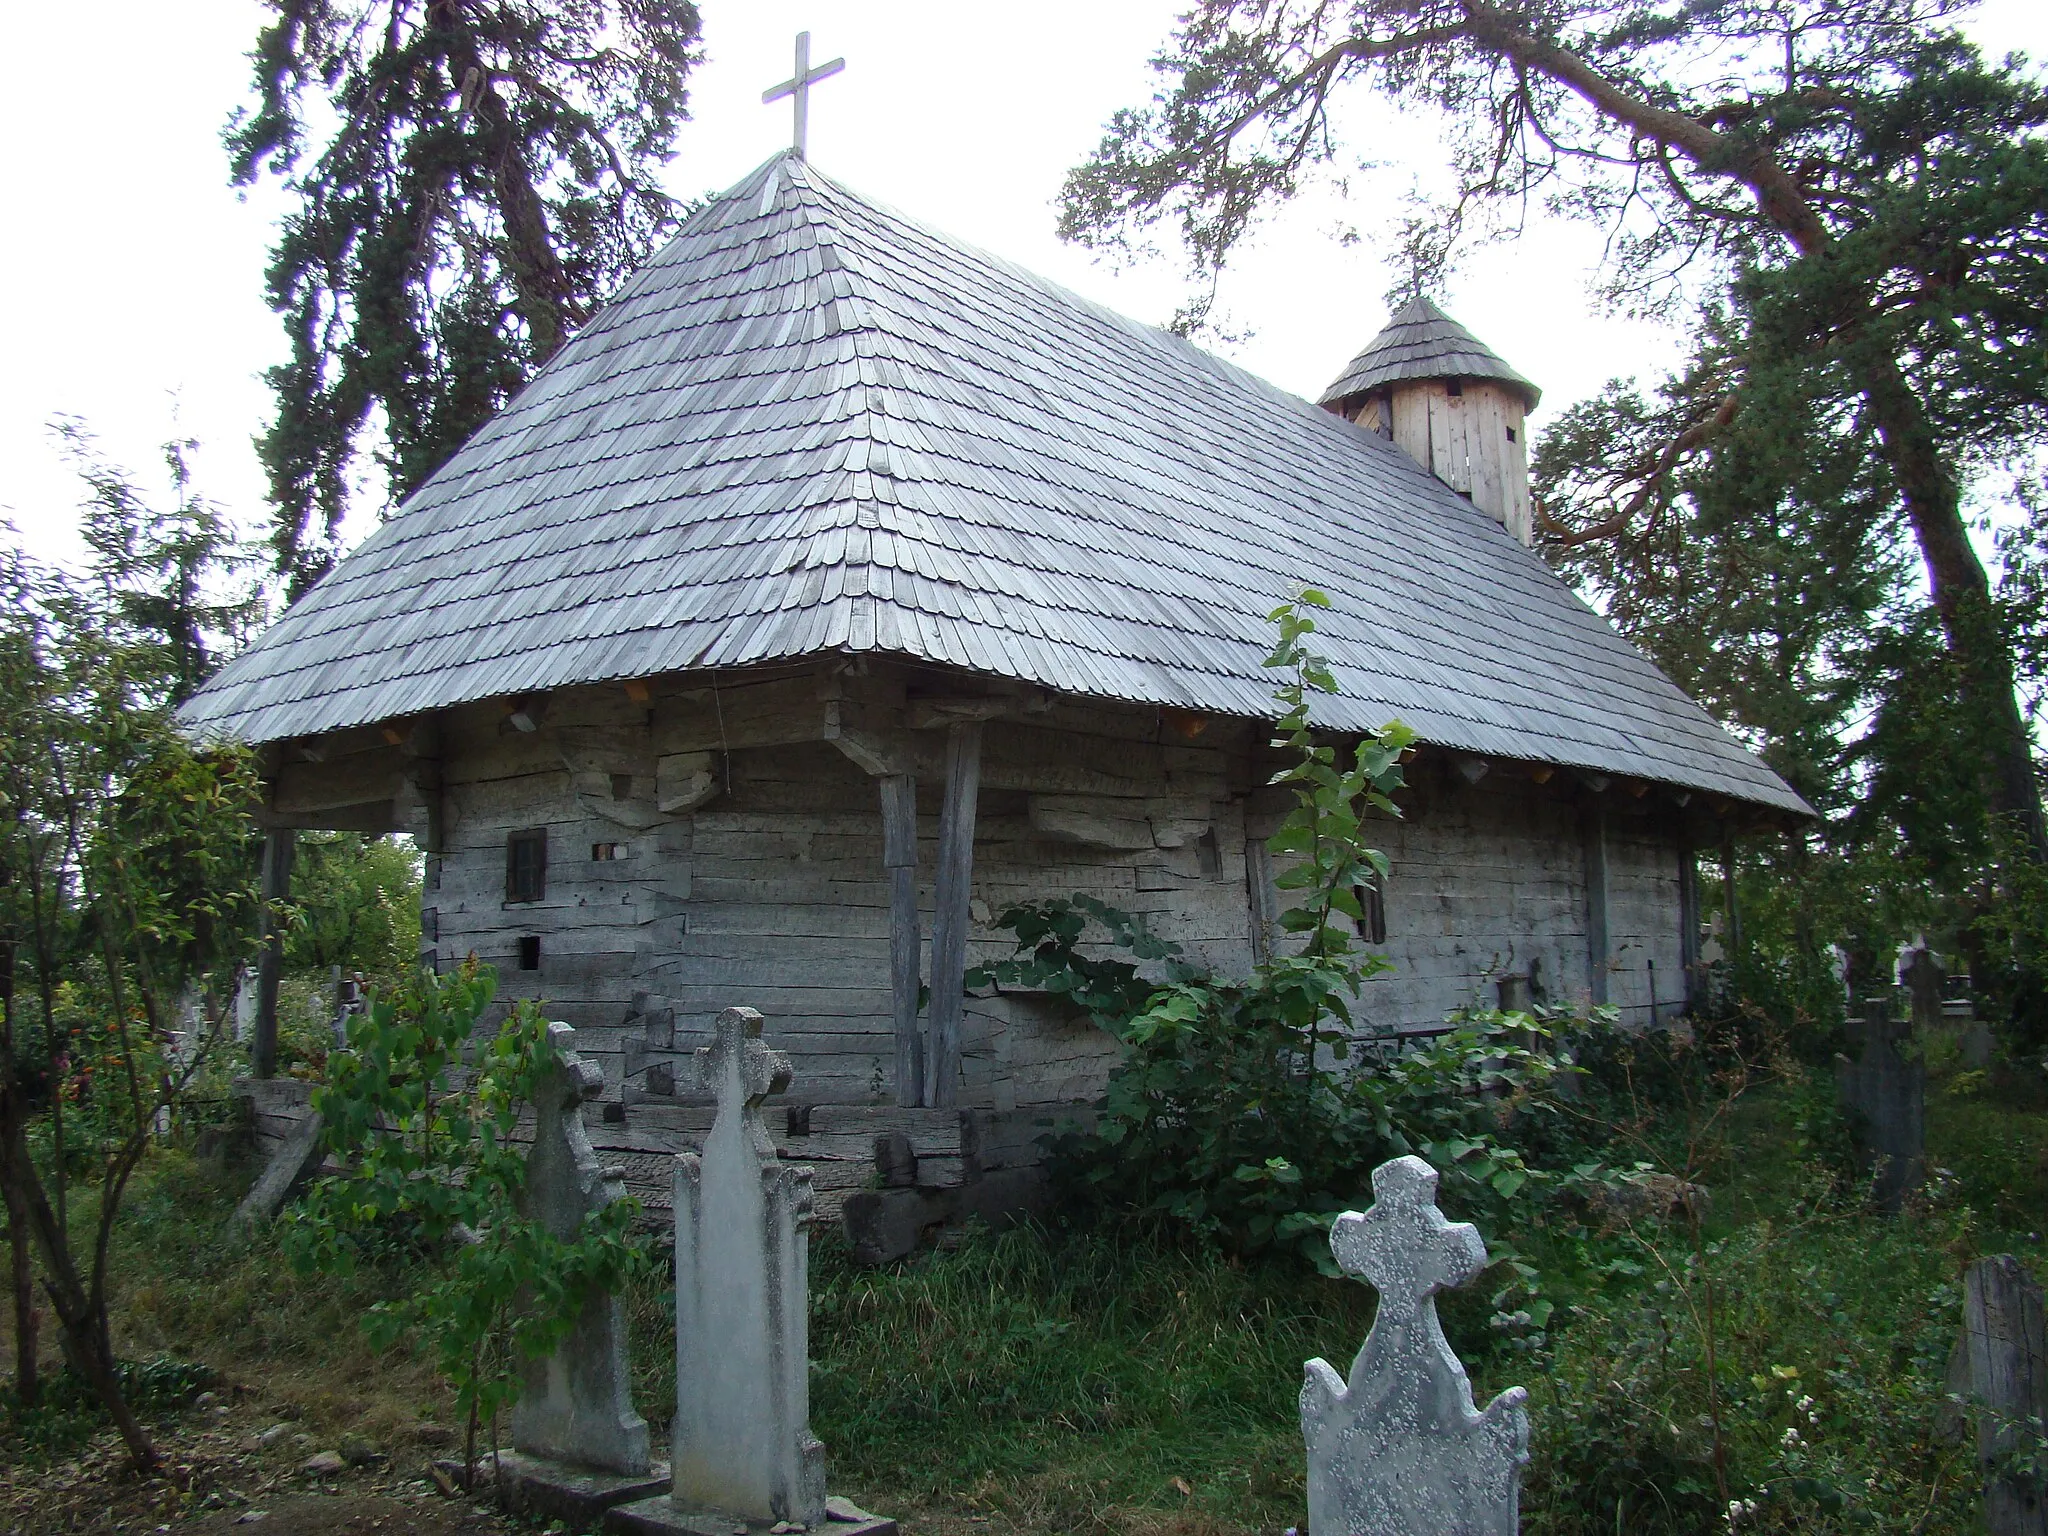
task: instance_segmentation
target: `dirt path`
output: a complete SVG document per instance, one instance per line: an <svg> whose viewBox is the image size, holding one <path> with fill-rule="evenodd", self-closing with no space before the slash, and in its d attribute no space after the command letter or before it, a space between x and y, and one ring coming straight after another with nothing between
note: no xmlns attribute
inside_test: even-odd
<svg viewBox="0 0 2048 1536"><path fill-rule="evenodd" d="M293 1496L265 1501L263 1506L236 1513L224 1511L174 1524L170 1529L178 1536L316 1536L496 1536L512 1528L494 1515L464 1501L447 1500L437 1494L419 1493L407 1499L373 1495Z"/></svg>

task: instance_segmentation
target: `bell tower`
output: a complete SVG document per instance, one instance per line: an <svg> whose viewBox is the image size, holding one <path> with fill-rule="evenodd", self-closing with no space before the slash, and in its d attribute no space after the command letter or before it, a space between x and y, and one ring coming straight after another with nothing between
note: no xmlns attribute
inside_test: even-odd
<svg viewBox="0 0 2048 1536"><path fill-rule="evenodd" d="M1427 298L1418 296L1405 304L1321 396L1320 404L1360 426L1387 437L1527 545L1532 542L1533 524L1528 482L1525 418L1540 400L1540 390Z"/></svg>

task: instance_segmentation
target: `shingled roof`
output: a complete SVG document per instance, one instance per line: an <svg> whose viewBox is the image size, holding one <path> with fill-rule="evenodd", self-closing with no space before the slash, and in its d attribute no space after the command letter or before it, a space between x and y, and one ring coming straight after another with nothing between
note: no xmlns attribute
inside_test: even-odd
<svg viewBox="0 0 2048 1536"><path fill-rule="evenodd" d="M1323 393L1319 402L1326 405L1398 381L1453 378L1491 380L1503 383L1521 394L1526 409L1534 410L1541 391L1428 298L1419 295L1404 305Z"/></svg>
<svg viewBox="0 0 2048 1536"><path fill-rule="evenodd" d="M1798 811L1800 800L1496 524L1385 441L1159 330L1133 322L874 204L791 157L779 156L703 208L515 398L381 527L186 705L194 731L269 742L555 687L839 653L892 654L1090 696L1270 718L1269 610L1308 583L1334 600L1320 632L1343 691L1318 712L1332 729L1371 729L1396 716L1444 747L1643 777Z"/></svg>

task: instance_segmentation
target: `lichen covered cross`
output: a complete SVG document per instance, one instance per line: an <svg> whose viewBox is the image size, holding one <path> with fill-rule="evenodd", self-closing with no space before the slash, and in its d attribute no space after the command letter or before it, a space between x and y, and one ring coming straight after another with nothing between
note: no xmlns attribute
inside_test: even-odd
<svg viewBox="0 0 2048 1536"><path fill-rule="evenodd" d="M1345 1272L1363 1277L1379 1291L1382 1315L1394 1308L1390 1321L1406 1326L1426 1308L1433 1318L1435 1292L1458 1288L1478 1274L1486 1265L1485 1244L1471 1223L1450 1223L1435 1204L1438 1172L1422 1159L1410 1156L1384 1163L1371 1175L1376 1202L1366 1213L1344 1213L1332 1227L1332 1251Z"/></svg>
<svg viewBox="0 0 2048 1536"><path fill-rule="evenodd" d="M1373 1170L1375 1202L1366 1213L1345 1213L1333 1225L1331 1248L1343 1270L1373 1283L1381 1296L1371 1330L1346 1379L1321 1358L1307 1362L1300 1404L1308 1458L1309 1527L1320 1536L1515 1536L1519 1470L1527 1459L1526 1392L1513 1387L1479 1412L1465 1372L1441 1330L1434 1294L1467 1283L1486 1267L1486 1248L1474 1226L1449 1222L1435 1204L1438 1172L1420 1158L1402 1156Z"/></svg>
<svg viewBox="0 0 2048 1536"><path fill-rule="evenodd" d="M772 1162L777 1155L758 1108L767 1096L785 1090L794 1078L789 1057L762 1044L764 1016L753 1008L736 1007L722 1010L714 1025L714 1043L695 1052L698 1089L715 1094L717 1105L712 1136L736 1119L747 1143L762 1159Z"/></svg>

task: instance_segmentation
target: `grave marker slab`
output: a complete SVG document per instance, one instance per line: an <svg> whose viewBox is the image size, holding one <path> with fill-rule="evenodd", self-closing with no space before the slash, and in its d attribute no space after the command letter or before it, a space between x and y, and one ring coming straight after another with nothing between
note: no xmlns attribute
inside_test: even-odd
<svg viewBox="0 0 2048 1536"><path fill-rule="evenodd" d="M587 1525L613 1505L658 1494L667 1484L666 1469L651 1462L649 1427L631 1407L626 1325L621 1300L609 1293L589 1297L579 1318L553 1354L523 1367L522 1392L511 1413L512 1450L499 1457L495 1481L508 1504ZM571 1238L585 1217L624 1195L622 1178L601 1166L582 1122L582 1104L603 1090L602 1067L574 1051L575 1032L564 1023L550 1023L548 1032L559 1059L536 1090L534 1139L526 1161L525 1208L557 1238Z"/></svg>
<svg viewBox="0 0 2048 1536"><path fill-rule="evenodd" d="M1299 1408L1308 1455L1308 1520L1313 1536L1513 1536L1518 1527L1519 1470L1526 1464L1529 1428L1523 1388L1508 1389L1481 1411L1475 1408L1468 1377L1441 1330L1434 1293L1463 1285L1486 1267L1486 1248L1474 1226L1449 1222L1435 1206L1438 1172L1412 1155L1383 1164L1372 1173L1375 1202L1369 1211L1340 1215L1331 1234L1332 1249L1345 1272L1363 1277L1379 1290L1379 1304L1370 1333L1345 1380L1323 1359L1307 1361Z"/></svg>
<svg viewBox="0 0 2048 1536"><path fill-rule="evenodd" d="M1894 1214L1902 1207L1906 1193L1925 1182L1925 1066L1919 1055L1900 1049L1911 1038L1911 1026L1896 1018L1894 1000L1887 994L1865 998L1864 1018L1846 1020L1845 1029L1853 1055L1837 1059L1838 1086L1845 1105L1853 1111L1853 1128L1861 1167L1873 1180L1873 1199L1881 1210Z"/></svg>
<svg viewBox="0 0 2048 1536"><path fill-rule="evenodd" d="M715 1094L718 1108L701 1153L676 1157L675 1216L677 1335L677 1412L672 1424L672 1486L669 1495L619 1507L606 1516L609 1529L639 1536L725 1536L790 1524L820 1532L832 1518L826 1495L824 1448L808 1427L808 1224L813 1208L812 1170L782 1163L762 1119L761 1102L793 1081L789 1058L762 1043L763 1017L751 1008L728 1008L717 1017L712 1046L695 1052L693 1090ZM894 1521L865 1515L830 1526L840 1536L894 1536Z"/></svg>

